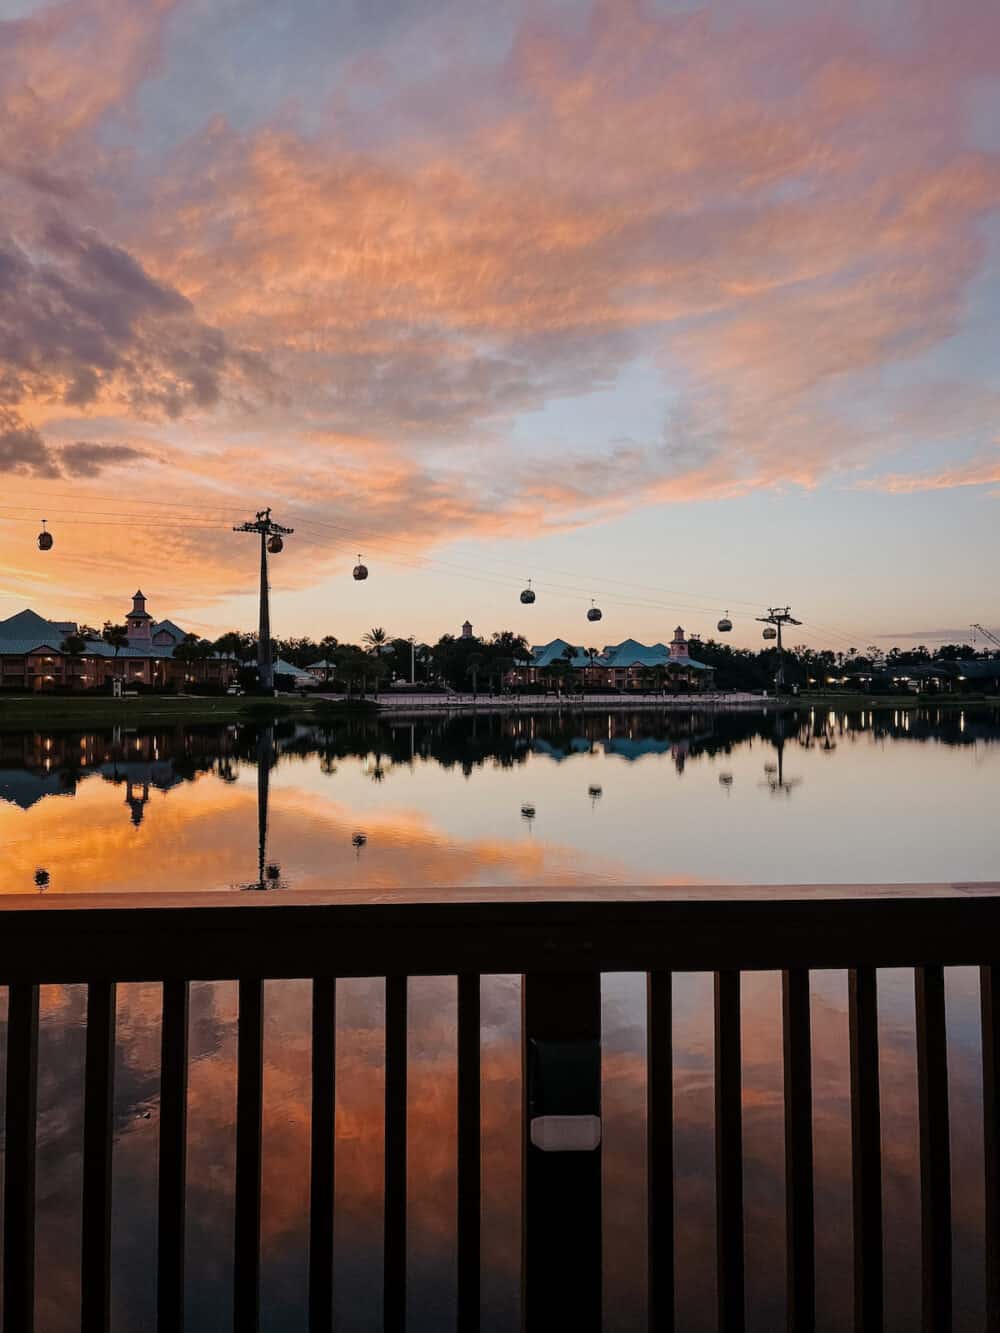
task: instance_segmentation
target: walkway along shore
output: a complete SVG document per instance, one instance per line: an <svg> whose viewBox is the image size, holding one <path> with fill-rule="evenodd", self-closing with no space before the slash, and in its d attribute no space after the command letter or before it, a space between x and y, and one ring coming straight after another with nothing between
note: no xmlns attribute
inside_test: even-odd
<svg viewBox="0 0 1000 1333"><path fill-rule="evenodd" d="M741 692L730 693L710 692L687 695L664 695L657 693L640 693L625 695L564 695L463 693L445 694L410 694L394 691L386 691L367 698L378 704L380 715L443 714L477 711L486 712L592 711L597 712L632 710L638 708L687 712L707 709L754 709L797 706L794 700ZM347 695L321 693L313 697L320 701L341 704L347 701Z"/></svg>

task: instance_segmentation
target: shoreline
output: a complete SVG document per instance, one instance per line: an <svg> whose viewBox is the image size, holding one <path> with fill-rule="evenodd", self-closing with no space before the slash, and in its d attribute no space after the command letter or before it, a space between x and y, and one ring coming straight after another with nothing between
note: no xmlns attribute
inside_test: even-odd
<svg viewBox="0 0 1000 1333"><path fill-rule="evenodd" d="M320 723L364 717L391 719L484 714L619 712L634 710L669 713L716 712L790 712L813 708L847 711L910 710L924 708L951 710L1000 705L1000 697L942 696L928 699L915 696L809 695L781 696L715 692L693 696L627 695L394 695L387 693L348 702L343 695L278 696L271 700L255 696L144 696L122 699L35 695L0 698L0 731L52 728L218 724L284 719Z"/></svg>
<svg viewBox="0 0 1000 1333"><path fill-rule="evenodd" d="M634 710L681 712L753 710L789 706L790 702L746 694L725 695L717 693L708 696L663 696L652 694L594 696L502 695L416 695L395 697L379 696L378 716L386 717L444 715L474 713L596 712ZM342 707L343 696L320 696L333 707Z"/></svg>

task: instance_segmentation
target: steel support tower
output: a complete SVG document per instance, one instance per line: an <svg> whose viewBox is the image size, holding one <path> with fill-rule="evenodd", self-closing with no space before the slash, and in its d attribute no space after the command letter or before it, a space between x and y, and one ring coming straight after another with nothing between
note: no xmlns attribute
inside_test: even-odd
<svg viewBox="0 0 1000 1333"><path fill-rule="evenodd" d="M268 508L257 512L255 519L234 527L233 532L252 532L260 535L260 573L258 655L259 690L263 693L274 694L273 658L270 623L268 567L267 558L269 541L273 538L292 534L294 529L277 524L271 520L271 510Z"/></svg>

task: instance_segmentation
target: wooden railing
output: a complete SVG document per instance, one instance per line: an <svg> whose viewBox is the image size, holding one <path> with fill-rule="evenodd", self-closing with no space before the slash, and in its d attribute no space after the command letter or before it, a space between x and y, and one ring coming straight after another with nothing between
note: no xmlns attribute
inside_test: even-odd
<svg viewBox="0 0 1000 1333"><path fill-rule="evenodd" d="M550 1153L536 1146L528 1125L540 1096L530 1064L542 1047L581 1050L599 1040L600 974L636 970L647 974L649 1327L675 1328L672 1001L672 972L714 972L718 1327L738 1333L745 1319L740 972L765 969L782 972L788 1328L811 1331L816 1318L809 970L828 967L848 970L856 1329L883 1327L883 1218L876 968L913 968L916 1011L924 1329L950 1329L952 1304L951 1200L944 966L970 963L981 967L987 1327L1000 1326L1000 884L850 887L358 892L0 899L0 983L9 986L4 1203L4 1328L10 1333L32 1333L34 1326L35 1151L40 983L87 984L80 1328L86 1333L105 1333L110 1325L110 1244L116 982L163 981L158 1224L158 1328L179 1331L183 1321L189 998L191 980L239 980L233 1327L251 1333L259 1326L264 979L313 977L309 1327L316 1333L332 1329L336 977L385 976L384 1327L400 1331L405 1323L407 1207L407 977L457 974L458 1118L457 1162L458 1328L477 1329L480 1315L480 979L484 974L523 973L524 1132L522 1300L527 1329L598 1329L601 1318L600 1150Z"/></svg>

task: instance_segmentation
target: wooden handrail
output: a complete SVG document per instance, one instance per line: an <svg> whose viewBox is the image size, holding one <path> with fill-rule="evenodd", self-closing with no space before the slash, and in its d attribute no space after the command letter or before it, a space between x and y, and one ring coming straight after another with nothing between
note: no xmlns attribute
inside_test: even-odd
<svg viewBox="0 0 1000 1333"><path fill-rule="evenodd" d="M480 974L532 971L778 970L791 966L807 968L980 964L999 961L989 954L1000 934L1000 884L958 885L722 888L709 892L703 886L598 890L446 890L415 893L354 892L243 894L98 895L57 898L0 898L0 983L50 982L338 976Z"/></svg>

